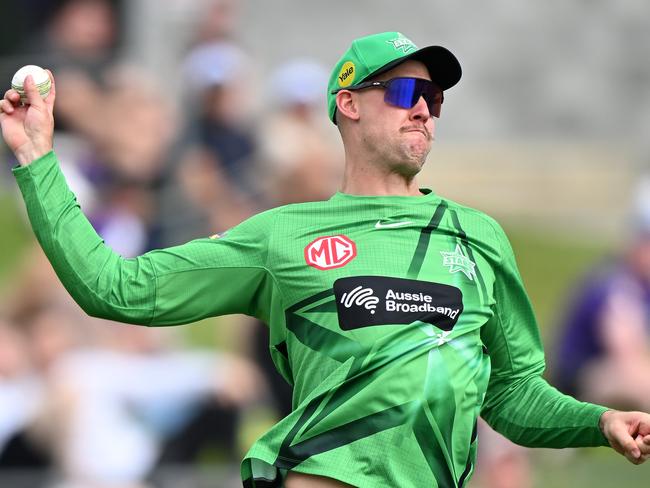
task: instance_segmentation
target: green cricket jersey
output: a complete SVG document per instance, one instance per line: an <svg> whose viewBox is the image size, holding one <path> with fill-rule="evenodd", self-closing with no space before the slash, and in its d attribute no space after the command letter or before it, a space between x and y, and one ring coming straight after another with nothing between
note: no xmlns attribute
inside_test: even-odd
<svg viewBox="0 0 650 488"><path fill-rule="evenodd" d="M521 445L540 447L598 446L608 444L597 426L604 407L579 402L558 392L541 378L545 362L537 326L506 236L496 222L480 212L459 205L428 191L421 196L355 196L338 193L327 201L284 206L258 214L223 234L125 260L106 247L82 214L59 169L53 152L26 167L14 169L35 233L65 287L88 314L120 321L153 326L181 324L220 314L241 313L257 317L270 325L270 352L277 369L294 386L293 412L258 440L243 460L242 473L245 487L280 487L287 469L331 477L359 487L464 487L473 471L477 441L476 422L480 413L495 429Z"/></svg>

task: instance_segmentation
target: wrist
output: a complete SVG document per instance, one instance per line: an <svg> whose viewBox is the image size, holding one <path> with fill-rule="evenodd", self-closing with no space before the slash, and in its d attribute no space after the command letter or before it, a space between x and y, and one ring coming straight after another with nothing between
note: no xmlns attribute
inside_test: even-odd
<svg viewBox="0 0 650 488"><path fill-rule="evenodd" d="M27 166L38 159L39 159L47 154L52 151L52 147L47 147L39 148L31 147L21 150L17 150L15 153L18 163L22 166Z"/></svg>
<svg viewBox="0 0 650 488"><path fill-rule="evenodd" d="M604 435L605 433L605 427L609 418L614 412L614 410L606 410L606 411L602 413L599 419L599 428Z"/></svg>

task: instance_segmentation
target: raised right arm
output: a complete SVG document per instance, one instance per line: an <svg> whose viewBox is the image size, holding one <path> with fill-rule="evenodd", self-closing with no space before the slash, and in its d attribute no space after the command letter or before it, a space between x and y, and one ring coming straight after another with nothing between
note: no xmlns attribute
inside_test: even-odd
<svg viewBox="0 0 650 488"><path fill-rule="evenodd" d="M54 78L51 73L52 89L46 100L41 99L31 77L26 78L25 87L29 103L23 106L16 90L8 90L0 103L0 122L3 138L21 164L14 173L26 203L28 214L37 238L65 287L84 310L91 315L124 322L149 325L169 325L192 322L205 317L231 313L244 313L268 320L268 311L273 285L272 277L266 266L267 240L271 218L267 215L257 216L231 230L225 239L201 239L176 247L154 251L133 259L124 259L105 245L81 211L75 197L68 187L52 148L54 123L53 110L56 93Z"/></svg>
<svg viewBox="0 0 650 488"><path fill-rule="evenodd" d="M106 246L82 212L73 193L69 190L54 153L50 152L29 165L15 168L14 173L26 204L29 218L37 238L63 284L78 304L90 315L124 322L148 325L171 325L191 322L210 316L234 313L243 313L265 319L273 285L271 273L266 266L267 242L273 213L260 214L230 230L226 237L215 239L198 239L181 246L152 251L137 258L125 259Z"/></svg>

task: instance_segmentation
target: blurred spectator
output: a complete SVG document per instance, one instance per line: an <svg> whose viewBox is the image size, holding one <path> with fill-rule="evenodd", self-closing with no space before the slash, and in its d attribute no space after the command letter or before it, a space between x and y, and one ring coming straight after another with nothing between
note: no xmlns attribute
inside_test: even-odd
<svg viewBox="0 0 650 488"><path fill-rule="evenodd" d="M477 427L479 440L478 449L478 457L476 467L476 476L472 484L485 488L532 488L533 484L531 465L527 449L513 443L494 430L483 420L479 419Z"/></svg>
<svg viewBox="0 0 650 488"><path fill-rule="evenodd" d="M183 64L186 82L185 89L191 96L187 103L191 116L186 133L180 140L181 155L171 182L164 195L170 210L167 214L165 245L175 244L199 236L204 236L228 229L248 217L263 205L257 200L251 180L251 173L256 155L255 139L246 119L250 113L248 89L249 59L238 46L227 42L212 42L198 45L190 51Z"/></svg>
<svg viewBox="0 0 650 488"><path fill-rule="evenodd" d="M40 36L32 36L21 50L24 55L29 57L31 64L40 64L55 70L70 69L82 70L85 74L90 76L100 72L113 58L119 37L118 17L114 0L64 0L58 2Z"/></svg>
<svg viewBox="0 0 650 488"><path fill-rule="evenodd" d="M28 433L28 428L32 423L43 401L42 380L35 374L30 358L28 344L22 334L18 332L13 324L0 320L0 469L15 468L46 468L49 464L49 459L43 447L38 445Z"/></svg>
<svg viewBox="0 0 650 488"><path fill-rule="evenodd" d="M104 73L116 58L120 32L118 20L118 0L64 0L57 2L44 2L50 5L32 5L37 9L41 8L49 14L42 29L27 37L22 45L17 48L13 56L5 58L0 62L0 72L7 86L13 74L21 65L36 64L52 70L57 75L57 106L55 115L57 119L57 131L67 134L70 140L75 139L78 144L84 143L80 138L87 135L84 130L90 125L104 129L97 115L101 114L97 103L98 97L104 90Z"/></svg>
<svg viewBox="0 0 650 488"><path fill-rule="evenodd" d="M146 73L127 64L116 64L103 73L103 88L83 77L68 73L61 76L66 80L58 94L62 113L67 114L68 127L74 130L80 140L71 142L72 149L63 154L62 159L68 168L63 168L67 178L73 175L75 181L91 188L96 200L91 208L83 207L98 232L112 248L127 258L140 254L157 245L156 229L158 224L157 191L163 184L179 124L171 103L158 84Z"/></svg>
<svg viewBox="0 0 650 488"><path fill-rule="evenodd" d="M38 243L34 240L29 248L25 250L23 257L19 263L10 289L0 296L0 308L5 316L14 323L24 324L29 323L36 314L49 307L56 307L60 309L65 309L71 313L77 313L80 317L85 315L74 301L68 298L68 293L63 287Z"/></svg>
<svg viewBox="0 0 650 488"><path fill-rule="evenodd" d="M601 265L590 274L581 285L568 308L560 340L556 374L558 386L564 391L584 400L610 405L616 408L646 410L650 409L650 300L650 179L644 179L639 183L633 210L631 239L618 256Z"/></svg>
<svg viewBox="0 0 650 488"><path fill-rule="evenodd" d="M157 230L159 223L158 191L164 181L178 127L172 105L164 95L159 85L146 74L132 67L122 65L113 67L107 74L107 89L98 100L96 114L97 132L88 134L96 149L94 155L80 162L80 169L96 188L103 202L103 206L90 214L91 221L99 233L114 250L127 257L138 255L158 245Z"/></svg>
<svg viewBox="0 0 650 488"><path fill-rule="evenodd" d="M114 58L120 39L119 10L123 0L25 0L17 1L11 0L3 3L3 18L12 20L2 30L1 38L8 37L11 42L2 44L2 51L11 45L11 51L5 51L4 63L0 68L3 82L7 82L21 64L37 64L56 70L72 68L78 69L91 77Z"/></svg>
<svg viewBox="0 0 650 488"><path fill-rule="evenodd" d="M307 59L296 59L279 66L270 78L268 99L274 102L273 110L260 126L260 173L264 175L265 190L269 199L274 205L327 199L335 192L343 165L342 152L333 149L340 146L335 128L323 117L325 94L329 72L317 62Z"/></svg>
<svg viewBox="0 0 650 488"><path fill-rule="evenodd" d="M58 426L56 434L51 437L55 454L64 478L85 487L113 487L136 486L144 481L157 464L166 440L181 432L194 418L211 405L204 402L209 398L219 399L220 406L241 407L250 402L261 390L257 372L245 361L232 357L216 355L212 352L178 351L164 341L170 337L161 330L116 324L110 324L111 337L102 345L77 350L58 362L48 395L49 413L46 421ZM234 432L234 426L205 424L204 429L213 445L226 441L225 451L237 456L233 438L224 439L220 432ZM195 456L206 443L206 438L199 440L203 446L184 446ZM223 415L229 422L237 419L231 415ZM176 453L176 461L188 453ZM181 461L198 461L194 458Z"/></svg>
<svg viewBox="0 0 650 488"><path fill-rule="evenodd" d="M187 82L187 91L192 94L194 103L198 103L195 119L190 121L190 141L208 151L218 165L232 182L243 189L247 187L245 164L249 163L254 154L255 148L252 133L246 125L249 108L248 77L251 73L250 60L241 48L234 44L226 42L213 42L199 45L191 50L184 62L184 70Z"/></svg>
<svg viewBox="0 0 650 488"><path fill-rule="evenodd" d="M227 454L221 461L233 462L239 455L236 442L239 410L258 398L265 390L256 369L245 360L229 355L216 355L211 351L181 351L170 340L170 331L108 323L86 317L80 322L78 317L66 310L50 307L37 312L21 329L26 333L25 340L9 326L0 323L0 468L14 467L46 468L51 458L65 486L119 488L140 486L158 465L170 463L196 463L207 448Z"/></svg>
<svg viewBox="0 0 650 488"><path fill-rule="evenodd" d="M241 4L240 0L208 0L208 4L201 10L200 21L198 24L195 36L197 45L222 40L229 40L234 38L238 26Z"/></svg>
<svg viewBox="0 0 650 488"><path fill-rule="evenodd" d="M4 328L4 334L0 332L0 350L4 339L4 345L11 345L11 353L7 350L0 351L4 370L14 372L0 387L4 395L0 402L4 424L4 434L13 434L4 439L6 446L0 457L0 468L29 468L44 477L56 459L55 441L61 433L60 416L52 417L50 382L57 363L73 350L88 342L92 331L78 321L81 316L68 309L48 306L41 309L32 308L29 314L22 317L23 322L7 336L6 332L11 328ZM66 404L60 401L57 405L58 412L66 411ZM10 423L12 428L10 433L6 428Z"/></svg>

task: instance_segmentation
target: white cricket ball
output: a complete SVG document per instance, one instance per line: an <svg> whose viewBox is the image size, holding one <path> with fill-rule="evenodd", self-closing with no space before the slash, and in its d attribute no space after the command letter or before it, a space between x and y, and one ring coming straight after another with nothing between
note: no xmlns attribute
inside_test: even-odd
<svg viewBox="0 0 650 488"><path fill-rule="evenodd" d="M16 90L20 95L21 103L24 105L28 103L27 97L23 87L26 76L31 75L42 98L45 99L49 95L51 87L51 81L47 72L41 67L34 65L26 65L19 69L12 78L12 89Z"/></svg>

